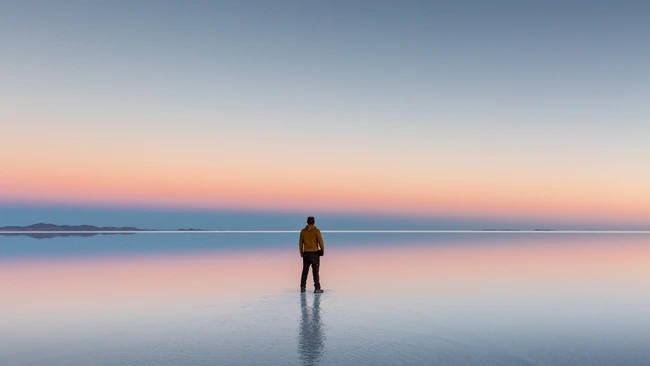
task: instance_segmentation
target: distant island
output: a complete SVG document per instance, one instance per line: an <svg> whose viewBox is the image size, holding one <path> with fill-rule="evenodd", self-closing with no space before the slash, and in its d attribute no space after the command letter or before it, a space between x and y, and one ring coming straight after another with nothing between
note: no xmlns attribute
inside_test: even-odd
<svg viewBox="0 0 650 366"><path fill-rule="evenodd" d="M33 225L23 226L4 226L0 227L0 235L11 236L22 235L40 239L45 238L72 236L80 236L84 237L98 235L114 235L118 234L125 235L131 234L122 232L153 231L159 231L161 230L143 229L132 227L99 227L92 225L60 225L45 223L38 223ZM205 230L189 228L191 229L178 229L175 231L203 231Z"/></svg>
<svg viewBox="0 0 650 366"><path fill-rule="evenodd" d="M59 225L44 223L39 223L27 226L6 226L0 227L0 231L148 231L148 229L141 229L133 227L99 227L92 225Z"/></svg>

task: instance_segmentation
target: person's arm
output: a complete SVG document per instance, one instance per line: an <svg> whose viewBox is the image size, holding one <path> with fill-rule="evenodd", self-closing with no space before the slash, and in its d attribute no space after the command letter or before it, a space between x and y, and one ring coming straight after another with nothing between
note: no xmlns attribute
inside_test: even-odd
<svg viewBox="0 0 650 366"><path fill-rule="evenodd" d="M303 241L302 230L299 236L299 251L301 258L303 255Z"/></svg>
<svg viewBox="0 0 650 366"><path fill-rule="evenodd" d="M320 230L317 230L317 235L318 243L321 249L323 256L324 254L324 244L322 236Z"/></svg>

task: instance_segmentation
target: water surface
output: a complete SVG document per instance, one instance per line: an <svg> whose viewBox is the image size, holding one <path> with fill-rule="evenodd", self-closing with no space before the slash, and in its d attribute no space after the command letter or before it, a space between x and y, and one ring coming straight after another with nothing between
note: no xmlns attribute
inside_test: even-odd
<svg viewBox="0 0 650 366"><path fill-rule="evenodd" d="M3 292L0 304L0 359L3 365L231 365L247 364L288 365L346 364L350 365L439 364L468 365L634 365L650 363L650 239L649 235L562 234L326 234L326 256L322 258L321 279L326 293L314 294L310 277L307 294L299 294L300 261L295 234L185 234L106 235L46 239L0 236L0 286Z"/></svg>

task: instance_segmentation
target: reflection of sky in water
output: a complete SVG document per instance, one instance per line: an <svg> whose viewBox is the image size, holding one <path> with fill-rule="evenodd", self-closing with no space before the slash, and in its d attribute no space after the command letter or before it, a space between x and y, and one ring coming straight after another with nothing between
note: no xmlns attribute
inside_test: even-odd
<svg viewBox="0 0 650 366"><path fill-rule="evenodd" d="M3 300L0 304L0 357L5 365L144 364L272 364L306 365L327 364L373 365L384 364L522 364L646 364L650 362L650 250L647 235L489 234L403 235L333 234L325 237L328 248L320 273L326 293L313 295L313 284L308 282L308 293L300 294L297 287L301 266L295 235L151 234L141 235L43 239L0 237L0 284Z"/></svg>

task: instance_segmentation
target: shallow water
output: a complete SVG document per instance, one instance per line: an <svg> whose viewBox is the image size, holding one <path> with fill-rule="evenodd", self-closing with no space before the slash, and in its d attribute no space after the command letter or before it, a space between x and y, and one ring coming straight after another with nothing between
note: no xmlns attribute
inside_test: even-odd
<svg viewBox="0 0 650 366"><path fill-rule="evenodd" d="M393 365L397 364L504 365L637 365L650 363L650 235L567 234L327 234L326 256L322 258L321 281L326 292L314 295L310 277L307 294L298 293L300 265L295 234L187 234L107 235L45 239L0 236L0 365L237 365L241 364L290 365Z"/></svg>

